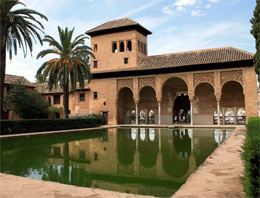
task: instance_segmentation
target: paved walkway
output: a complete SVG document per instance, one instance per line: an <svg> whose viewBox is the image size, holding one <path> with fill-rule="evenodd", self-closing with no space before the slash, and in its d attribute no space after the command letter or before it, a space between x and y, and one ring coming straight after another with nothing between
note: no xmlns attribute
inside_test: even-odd
<svg viewBox="0 0 260 198"><path fill-rule="evenodd" d="M173 197L176 198L211 198L215 197L219 198L238 197L245 197L240 179L243 169L239 151L244 139L245 127L240 127L218 148L215 151L205 162L188 180ZM4 174L0 173L0 197L3 198L136 198L134 197L143 198L147 196L142 196L97 189L72 186L53 182L49 182L33 179Z"/></svg>

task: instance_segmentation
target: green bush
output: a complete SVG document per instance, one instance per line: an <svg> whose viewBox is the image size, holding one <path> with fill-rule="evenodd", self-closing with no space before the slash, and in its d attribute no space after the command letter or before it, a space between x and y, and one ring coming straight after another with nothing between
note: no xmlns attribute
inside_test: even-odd
<svg viewBox="0 0 260 198"><path fill-rule="evenodd" d="M97 127L103 124L103 119L99 117L95 118L79 119L37 119L15 120L0 120L0 124L1 128L0 133L2 135L10 134L27 133L35 132L48 131L60 130L75 129L86 128Z"/></svg>
<svg viewBox="0 0 260 198"><path fill-rule="evenodd" d="M243 146L242 147L242 157L245 169L244 174L243 180L244 190L246 194L246 197L250 197L250 198L254 197L256 198L260 197L260 117L252 117L251 119L250 117L247 126L247 133L245 141Z"/></svg>

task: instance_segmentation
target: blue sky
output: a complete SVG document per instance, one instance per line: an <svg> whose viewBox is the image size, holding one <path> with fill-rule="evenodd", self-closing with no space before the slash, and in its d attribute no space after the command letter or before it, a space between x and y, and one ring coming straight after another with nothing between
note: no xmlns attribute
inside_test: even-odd
<svg viewBox="0 0 260 198"><path fill-rule="evenodd" d="M57 38L57 26L75 28L75 35L81 34L92 28L108 21L120 18L130 17L154 33L148 37L148 54L152 55L177 52L204 49L230 46L251 52L255 52L255 41L250 33L251 25L249 21L252 17L256 2L255 0L58 0L48 0L44 1L40 0L20 0L29 8L34 9L42 13L48 17L49 21L43 23L45 27L45 33L53 36ZM25 59L21 50L18 51L18 55L13 57L12 61L7 60L7 66L6 73L25 76L29 80L33 82L37 70L45 60L52 57L36 60L37 54L42 50L48 48L46 44L43 46L36 44L32 56L28 55Z"/></svg>

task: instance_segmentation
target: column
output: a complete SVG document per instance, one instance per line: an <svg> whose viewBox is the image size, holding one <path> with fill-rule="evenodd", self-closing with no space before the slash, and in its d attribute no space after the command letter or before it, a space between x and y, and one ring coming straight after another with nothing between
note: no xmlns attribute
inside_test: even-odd
<svg viewBox="0 0 260 198"><path fill-rule="evenodd" d="M161 122L161 102L162 101L158 100L158 123L160 126Z"/></svg>
<svg viewBox="0 0 260 198"><path fill-rule="evenodd" d="M193 125L193 99L190 99L190 109L191 123L189 124Z"/></svg>
<svg viewBox="0 0 260 198"><path fill-rule="evenodd" d="M225 125L225 108L222 108L222 124Z"/></svg>
<svg viewBox="0 0 260 198"><path fill-rule="evenodd" d="M234 118L234 125L237 125L237 114L238 108L236 107L233 108Z"/></svg>
<svg viewBox="0 0 260 198"><path fill-rule="evenodd" d="M136 117L136 125L138 125L139 116L138 107L138 101L135 101L135 105Z"/></svg>
<svg viewBox="0 0 260 198"><path fill-rule="evenodd" d="M220 100L221 99L217 98L217 109L218 117L217 121L218 123L216 124L220 125L221 124L220 121Z"/></svg>

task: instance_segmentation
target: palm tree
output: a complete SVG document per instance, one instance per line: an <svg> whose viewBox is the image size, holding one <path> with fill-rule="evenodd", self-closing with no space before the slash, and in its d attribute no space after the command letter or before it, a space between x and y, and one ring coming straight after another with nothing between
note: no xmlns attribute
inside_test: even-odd
<svg viewBox="0 0 260 198"><path fill-rule="evenodd" d="M60 85L63 89L63 93L64 97L63 101L65 114L65 118L68 118L69 96L69 84L71 85L71 89L73 92L76 88L77 82L79 82L80 88L84 88L84 80L88 80L89 83L91 79L89 64L89 58L90 56L94 58L94 56L91 52L91 48L85 45L85 39L88 39L88 37L82 34L78 36L73 40L72 39L74 28L70 31L66 26L65 31L59 27L58 28L60 43L52 37L48 35L43 39L44 42L48 42L52 48L41 51L38 55L37 60L40 56L41 58L49 54L55 54L59 58L53 58L48 61L44 62L37 72L36 76L41 76L43 80L48 79L48 86L50 90L55 86Z"/></svg>
<svg viewBox="0 0 260 198"><path fill-rule="evenodd" d="M45 16L38 12L34 10L22 8L22 9L10 10L15 6L20 4L26 6L17 0L0 0L0 14L1 22L0 35L1 43L0 54L1 58L0 65L1 81L0 85L1 111L1 119L3 115L3 104L4 86L6 63L6 52L9 51L9 58L12 59L13 51L16 56L18 47L23 49L24 55L27 56L27 49L29 49L31 53L33 49L33 42L37 40L42 44L41 38L39 34L44 28L42 24L34 17L39 15L42 19L49 20Z"/></svg>

